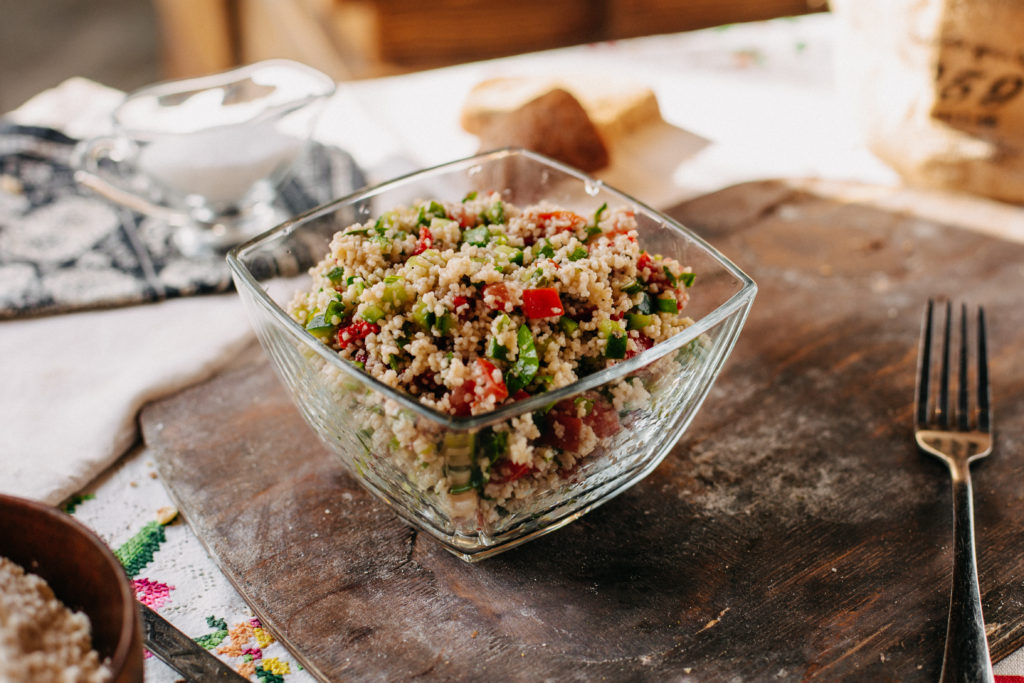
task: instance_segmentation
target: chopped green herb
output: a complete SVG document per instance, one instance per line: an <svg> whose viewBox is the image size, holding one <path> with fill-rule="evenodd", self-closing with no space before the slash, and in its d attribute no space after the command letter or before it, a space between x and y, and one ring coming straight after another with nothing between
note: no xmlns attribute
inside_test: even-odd
<svg viewBox="0 0 1024 683"><path fill-rule="evenodd" d="M542 242L540 247L538 250L538 256L548 258L553 258L555 253L554 249L552 245L549 240L545 238Z"/></svg>
<svg viewBox="0 0 1024 683"><path fill-rule="evenodd" d="M491 337L487 349L486 355L491 358L502 360L508 360L508 348L499 343L495 337Z"/></svg>
<svg viewBox="0 0 1024 683"><path fill-rule="evenodd" d="M480 220L486 224L498 225L505 223L505 216L504 205L499 199L492 204L480 214Z"/></svg>
<svg viewBox="0 0 1024 683"><path fill-rule="evenodd" d="M336 266L326 273L328 280L336 284L342 280L344 276L344 270L340 266Z"/></svg>
<svg viewBox="0 0 1024 683"><path fill-rule="evenodd" d="M479 434L476 441L476 452L475 454L477 458L486 458L491 464L501 459L506 454L508 447L508 432L500 431L496 431L491 428L484 428Z"/></svg>
<svg viewBox="0 0 1024 683"><path fill-rule="evenodd" d="M393 211L389 211L382 214L375 222L374 229L379 235L383 235L388 229L396 227L399 219L397 212Z"/></svg>
<svg viewBox="0 0 1024 683"><path fill-rule="evenodd" d="M603 213L607 210L608 206L605 201L597 210L594 215L593 223L587 226L586 231L588 238L602 233L603 232L598 225L599 224Z"/></svg>
<svg viewBox="0 0 1024 683"><path fill-rule="evenodd" d="M539 368L539 359L533 337L528 326L523 323L517 333L517 343L518 349L517 358L513 366L506 374L505 381L509 394L514 394L518 391L525 388L534 378Z"/></svg>
<svg viewBox="0 0 1024 683"><path fill-rule="evenodd" d="M569 256L569 261L575 261L579 260L588 256L588 252L586 248L582 246L577 246Z"/></svg>
<svg viewBox="0 0 1024 683"><path fill-rule="evenodd" d="M663 266L663 272L670 285L674 288L677 284L677 278L671 271L667 266Z"/></svg>
<svg viewBox="0 0 1024 683"><path fill-rule="evenodd" d="M466 202L474 200L478 195L478 191L471 191L462 199L462 203L466 203Z"/></svg>

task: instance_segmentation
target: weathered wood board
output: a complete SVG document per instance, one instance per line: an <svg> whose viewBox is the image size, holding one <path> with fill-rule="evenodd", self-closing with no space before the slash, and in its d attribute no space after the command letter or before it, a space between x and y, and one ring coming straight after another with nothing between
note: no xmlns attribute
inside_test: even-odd
<svg viewBox="0 0 1024 683"><path fill-rule="evenodd" d="M772 182L741 185L682 205L672 212L730 256L759 282L760 294L733 356L691 428L658 469L634 488L564 529L474 566L465 564L412 530L357 485L322 449L259 354L252 362L144 410L141 423L163 481L217 562L257 613L309 670L327 679L658 680L935 680L940 666L951 568L951 515L948 477L940 465L915 450L910 426L917 344L923 301L944 294L987 305L998 436L996 454L974 467L981 587L995 660L1024 645L1024 331L1024 246L855 203L839 202Z"/></svg>

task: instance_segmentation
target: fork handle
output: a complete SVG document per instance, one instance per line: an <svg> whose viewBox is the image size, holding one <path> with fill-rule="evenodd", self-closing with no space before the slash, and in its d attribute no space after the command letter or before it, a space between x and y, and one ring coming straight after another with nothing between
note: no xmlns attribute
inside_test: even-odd
<svg viewBox="0 0 1024 683"><path fill-rule="evenodd" d="M969 463L961 461L951 468L952 480L954 536L954 563L945 650L940 681L944 683L981 681L994 682L983 618L975 552L973 500Z"/></svg>

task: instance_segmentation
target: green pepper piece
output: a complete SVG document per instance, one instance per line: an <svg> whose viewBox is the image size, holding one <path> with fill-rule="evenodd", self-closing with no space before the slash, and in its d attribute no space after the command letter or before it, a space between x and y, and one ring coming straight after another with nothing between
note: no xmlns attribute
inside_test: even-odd
<svg viewBox="0 0 1024 683"><path fill-rule="evenodd" d="M644 292L639 303L637 304L636 309L640 314L651 314L655 312L655 308L653 299L648 292Z"/></svg>
<svg viewBox="0 0 1024 683"><path fill-rule="evenodd" d="M623 292L631 295L643 291L644 286L639 280L634 280L622 288Z"/></svg>
<svg viewBox="0 0 1024 683"><path fill-rule="evenodd" d="M361 314L361 317L365 320L371 323L375 323L385 316L385 310L374 304L370 304L365 308Z"/></svg>
<svg viewBox="0 0 1024 683"><path fill-rule="evenodd" d="M478 191L472 191L467 193L463 199L462 198L462 203L466 203L466 202L474 200L478 195Z"/></svg>
<svg viewBox="0 0 1024 683"><path fill-rule="evenodd" d="M635 314L631 313L626 316L628 330L641 330L645 327L649 326L654 321L654 316L649 314Z"/></svg>
<svg viewBox="0 0 1024 683"><path fill-rule="evenodd" d="M545 238L543 241L541 246L537 252L539 256L547 258L553 258L555 253L553 246L548 239Z"/></svg>
<svg viewBox="0 0 1024 683"><path fill-rule="evenodd" d="M679 280L688 288L692 286L694 282L695 278L695 273L691 272L684 272L679 276Z"/></svg>
<svg viewBox="0 0 1024 683"><path fill-rule="evenodd" d="M513 394L529 385L537 373L540 364L533 337L528 326L523 323L517 333L517 341L518 351L517 358L511 369L506 374L505 380L509 395Z"/></svg>
<svg viewBox="0 0 1024 683"><path fill-rule="evenodd" d="M613 359L621 359L625 357L627 348L627 336L623 333L615 333L608 337L605 349L605 357Z"/></svg>
<svg viewBox="0 0 1024 683"><path fill-rule="evenodd" d="M481 226L464 231L462 235L462 241L475 246L486 246L490 239L490 232L486 226Z"/></svg>
<svg viewBox="0 0 1024 683"><path fill-rule="evenodd" d="M675 298L664 297L664 298L657 298L657 308L659 312L668 313L678 313L678 304Z"/></svg>
<svg viewBox="0 0 1024 683"><path fill-rule="evenodd" d="M324 313L318 313L308 322L305 329L315 336L321 339L327 339L337 326L330 323Z"/></svg>
<svg viewBox="0 0 1024 683"><path fill-rule="evenodd" d="M616 321L608 319L605 319L598 322L598 335L602 338L608 338L612 336L623 332L622 326Z"/></svg>
<svg viewBox="0 0 1024 683"><path fill-rule="evenodd" d="M579 322L567 316L562 316L559 320L559 325L566 336L571 336L579 327Z"/></svg>
<svg viewBox="0 0 1024 683"><path fill-rule="evenodd" d="M414 322L424 331L428 331L434 326L436 319L436 315L431 311L426 303L422 301L418 301L413 308L411 316Z"/></svg>
<svg viewBox="0 0 1024 683"><path fill-rule="evenodd" d="M663 272L670 285L674 288L677 284L677 278L671 271L667 266L663 266Z"/></svg>
<svg viewBox="0 0 1024 683"><path fill-rule="evenodd" d="M345 304L341 301L336 299L329 302L324 312L324 317L325 321L336 325L340 323L345 313ZM334 323L334 318L338 317L338 323Z"/></svg>
<svg viewBox="0 0 1024 683"><path fill-rule="evenodd" d="M382 300L393 307L397 308L408 302L410 297L405 287L404 281L400 277L394 276L389 276L384 279L384 291L382 295Z"/></svg>
<svg viewBox="0 0 1024 683"><path fill-rule="evenodd" d="M441 335L446 336L451 332L455 325L455 319L450 313L446 312L437 318L433 328Z"/></svg>
<svg viewBox="0 0 1024 683"><path fill-rule="evenodd" d="M494 252L501 260L505 260L511 264L522 265L523 261L523 251L515 247L501 244L497 246L493 247Z"/></svg>
<svg viewBox="0 0 1024 683"><path fill-rule="evenodd" d="M339 283L344 277L344 272L343 268L339 266L336 266L329 270L326 274L327 279L331 282L335 284Z"/></svg>

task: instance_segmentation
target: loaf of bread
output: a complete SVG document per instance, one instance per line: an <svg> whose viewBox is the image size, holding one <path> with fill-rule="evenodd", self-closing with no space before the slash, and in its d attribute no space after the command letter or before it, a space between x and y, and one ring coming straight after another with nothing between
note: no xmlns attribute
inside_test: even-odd
<svg viewBox="0 0 1024 683"><path fill-rule="evenodd" d="M510 146L520 146L550 156L587 172L600 170L611 163L616 144L629 134L662 119L655 95L650 89L611 79L578 76L557 78L505 77L482 81L469 92L461 112L461 127L479 138L481 150Z"/></svg>

